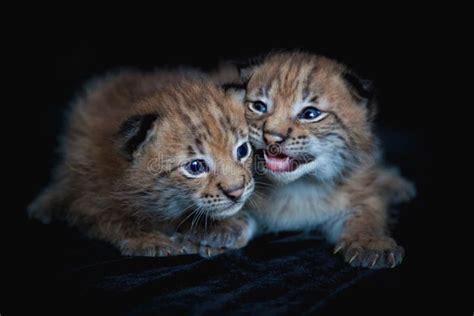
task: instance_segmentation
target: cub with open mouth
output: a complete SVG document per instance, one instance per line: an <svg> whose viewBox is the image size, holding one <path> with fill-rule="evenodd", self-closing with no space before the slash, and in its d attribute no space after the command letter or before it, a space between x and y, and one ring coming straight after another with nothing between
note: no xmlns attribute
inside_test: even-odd
<svg viewBox="0 0 474 316"><path fill-rule="evenodd" d="M335 246L335 252L340 252L346 261L355 266L375 268L394 267L402 261L404 250L389 236L387 227L389 203L409 200L414 194L414 186L398 175L397 171L385 167L381 161L378 143L373 131L372 121L375 113L375 103L369 82L361 79L343 65L324 57L303 53L277 53L267 57L261 63L240 69L240 77L226 86L239 90L239 83L246 92L246 117L250 127L251 142L255 148L258 157L256 162L257 170L256 180L257 192L247 209L257 220L260 232L271 232L319 228Z"/></svg>
<svg viewBox="0 0 474 316"><path fill-rule="evenodd" d="M61 219L85 231L88 235L111 243L125 255L161 256L196 253L208 256L245 245L252 234L252 220L244 214L237 214L253 191L251 148L248 142L248 129L239 95L228 94L204 75L196 72L159 72L147 73L126 71L95 81L73 105L62 146L62 162L57 168L51 183L29 207L29 215L44 222Z"/></svg>

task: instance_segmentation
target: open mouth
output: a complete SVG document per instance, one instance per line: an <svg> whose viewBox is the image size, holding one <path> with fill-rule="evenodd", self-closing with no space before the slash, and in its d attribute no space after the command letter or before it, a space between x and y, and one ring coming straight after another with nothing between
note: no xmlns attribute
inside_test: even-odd
<svg viewBox="0 0 474 316"><path fill-rule="evenodd" d="M315 156L299 157L292 157L282 153L277 153L275 154L268 150L263 150L263 154L265 162L266 168L271 171L275 173L293 172L294 171L301 166L306 164L315 160Z"/></svg>

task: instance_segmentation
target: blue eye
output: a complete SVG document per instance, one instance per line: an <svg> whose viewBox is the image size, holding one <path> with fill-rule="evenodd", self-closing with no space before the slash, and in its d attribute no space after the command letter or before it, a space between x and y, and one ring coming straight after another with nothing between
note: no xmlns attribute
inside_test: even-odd
<svg viewBox="0 0 474 316"><path fill-rule="evenodd" d="M253 111L259 113L266 113L267 111L267 105L261 101L253 101L255 102L250 102L249 108Z"/></svg>
<svg viewBox="0 0 474 316"><path fill-rule="evenodd" d="M241 145L237 148L237 159L240 160L243 158L247 157L248 154L250 150L249 147L248 143L245 143Z"/></svg>
<svg viewBox="0 0 474 316"><path fill-rule="evenodd" d="M308 107L304 109L303 110L300 114L298 118L310 121L315 119L321 115L322 114L321 111L316 108L312 107Z"/></svg>
<svg viewBox="0 0 474 316"><path fill-rule="evenodd" d="M205 161L201 159L196 159L198 160L194 160L186 164L184 167L188 173L189 173L192 175L198 175L209 171L209 169Z"/></svg>

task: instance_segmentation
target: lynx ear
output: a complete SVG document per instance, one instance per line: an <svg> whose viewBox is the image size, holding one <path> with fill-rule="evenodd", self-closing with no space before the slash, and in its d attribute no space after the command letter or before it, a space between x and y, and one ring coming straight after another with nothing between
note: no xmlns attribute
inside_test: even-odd
<svg viewBox="0 0 474 316"><path fill-rule="evenodd" d="M241 84L245 86L248 82L253 74L258 64L256 60L244 61L234 61L236 60L220 63L216 70L211 73L211 78L215 83L223 85L226 84Z"/></svg>
<svg viewBox="0 0 474 316"><path fill-rule="evenodd" d="M221 85L230 83L235 84L241 83L238 65L231 62L223 62L218 65L216 70L210 73L211 80L217 84Z"/></svg>
<svg viewBox="0 0 474 316"><path fill-rule="evenodd" d="M124 122L122 124L119 131L116 136L116 140L118 144L120 152L125 156L127 160L131 161L134 159L135 155L143 145L149 141L155 128L154 122L158 119L158 114L152 113L151 114L139 115L135 115L129 118Z"/></svg>
<svg viewBox="0 0 474 316"><path fill-rule="evenodd" d="M350 71L346 71L341 75L345 81L348 88L354 98L360 102L365 103L371 100L374 96L374 86L372 81L365 79L363 79L356 74Z"/></svg>
<svg viewBox="0 0 474 316"><path fill-rule="evenodd" d="M246 91L246 89L245 85L241 84L233 83L228 83L226 84L220 85L227 95L231 96L233 100L239 103L244 103Z"/></svg>
<svg viewBox="0 0 474 316"><path fill-rule="evenodd" d="M342 76L351 94L356 101L363 106L368 110L368 119L373 120L376 114L377 110L377 106L376 102L374 85L372 81L365 79L360 78L359 76L354 73L350 71L345 71Z"/></svg>
<svg viewBox="0 0 474 316"><path fill-rule="evenodd" d="M247 65L244 67L239 68L239 72L242 83L243 81L246 85L249 82L255 71L257 67L256 65Z"/></svg>
<svg viewBox="0 0 474 316"><path fill-rule="evenodd" d="M222 85L227 94L230 94L237 102L244 103L247 85L251 78L257 66L253 65L252 67L247 64L243 65L244 64L236 64L238 72L238 79L231 83L227 83Z"/></svg>

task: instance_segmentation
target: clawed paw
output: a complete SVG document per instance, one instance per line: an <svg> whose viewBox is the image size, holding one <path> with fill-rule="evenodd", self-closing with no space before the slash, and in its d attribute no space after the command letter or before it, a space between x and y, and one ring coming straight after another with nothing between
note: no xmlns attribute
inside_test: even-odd
<svg viewBox="0 0 474 316"><path fill-rule="evenodd" d="M229 219L214 223L213 226L199 232L194 232L190 237L193 241L199 243L203 247L208 247L214 249L218 249L222 248L229 249L238 249L246 246L252 236L253 230L251 219L245 213Z"/></svg>
<svg viewBox="0 0 474 316"><path fill-rule="evenodd" d="M171 241L166 241L162 238L145 238L147 239L135 240L126 240L121 243L120 248L122 255L131 256L161 257L176 256L178 255L195 254L199 253L199 247L192 243L184 241L175 242Z"/></svg>
<svg viewBox="0 0 474 316"><path fill-rule="evenodd" d="M344 240L338 243L335 248L334 253L341 253L345 261L355 267L361 267L374 269L389 268L393 268L402 263L404 252L403 248L397 245L393 239L386 237L379 238L363 239L363 241L358 239L348 240Z"/></svg>
<svg viewBox="0 0 474 316"><path fill-rule="evenodd" d="M202 257L206 258L210 258L223 253L228 249L220 248L214 248L206 246L201 246L199 249L199 255Z"/></svg>

